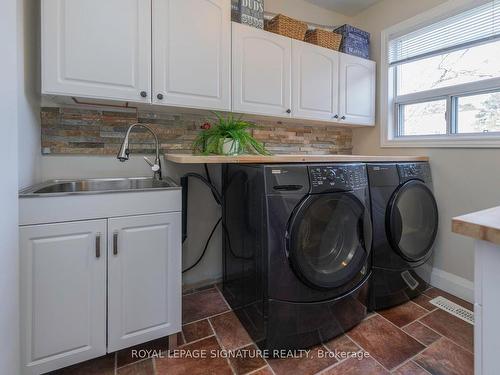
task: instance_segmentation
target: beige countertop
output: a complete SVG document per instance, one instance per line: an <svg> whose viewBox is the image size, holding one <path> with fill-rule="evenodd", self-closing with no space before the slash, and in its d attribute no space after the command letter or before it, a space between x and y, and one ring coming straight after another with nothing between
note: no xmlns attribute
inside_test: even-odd
<svg viewBox="0 0 500 375"><path fill-rule="evenodd" d="M452 231L455 233L461 234L475 239L487 241L500 246L500 206L498 207L492 208L485 210L476 212L453 218L452 223Z"/></svg>
<svg viewBox="0 0 500 375"><path fill-rule="evenodd" d="M257 155L249 155L227 156L212 155L208 156L203 155L183 154L167 154L166 159L175 163L190 164L204 163L211 164L224 164L228 163L237 164L237 163L248 164L298 163L311 162L382 162L405 161L427 161L430 159L425 156L376 156L354 155L302 155L298 154L288 155L284 154L267 156Z"/></svg>

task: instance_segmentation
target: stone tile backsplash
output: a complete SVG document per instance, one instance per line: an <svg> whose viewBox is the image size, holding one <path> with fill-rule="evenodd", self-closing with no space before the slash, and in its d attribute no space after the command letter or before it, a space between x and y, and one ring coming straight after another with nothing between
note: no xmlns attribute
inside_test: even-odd
<svg viewBox="0 0 500 375"><path fill-rule="evenodd" d="M147 111L132 112L86 109L70 107L57 108L45 107L41 109L41 136L42 152L46 154L77 154L112 155L117 153L128 126L135 122L148 123L157 133L164 153L184 153L191 152L191 146L203 123L207 122L214 123L213 115L154 113ZM251 121L257 126L251 131L256 139L264 143L267 149L274 154L286 153L321 154L352 154L352 129L330 125L304 125L276 120ZM137 153L153 153L154 143L149 134L139 128L131 137L131 149Z"/></svg>

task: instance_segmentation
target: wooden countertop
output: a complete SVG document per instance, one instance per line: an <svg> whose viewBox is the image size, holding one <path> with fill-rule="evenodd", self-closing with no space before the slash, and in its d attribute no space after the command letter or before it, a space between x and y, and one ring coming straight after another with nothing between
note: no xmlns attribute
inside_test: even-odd
<svg viewBox="0 0 500 375"><path fill-rule="evenodd" d="M480 240L491 242L497 245L500 245L500 206L497 207L453 218L452 223L452 232L460 234Z"/></svg>
<svg viewBox="0 0 500 375"><path fill-rule="evenodd" d="M425 156L375 156L353 155L306 155L294 154L288 155L284 154L268 156L256 155L223 156L215 155L206 156L204 155L182 154L167 154L166 159L175 163L188 164L206 163L209 164L223 164L230 163L235 164L239 163L244 164L302 163L309 162L383 162L406 161L427 161L430 159Z"/></svg>

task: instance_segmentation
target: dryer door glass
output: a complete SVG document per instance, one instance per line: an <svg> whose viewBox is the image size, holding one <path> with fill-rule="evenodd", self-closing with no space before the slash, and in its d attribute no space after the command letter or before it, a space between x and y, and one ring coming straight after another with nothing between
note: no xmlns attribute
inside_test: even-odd
<svg viewBox="0 0 500 375"><path fill-rule="evenodd" d="M353 195L349 193L331 193L325 194L308 196L301 204L290 222L288 242L289 257L293 268L300 278L311 286L323 288L334 288L345 285L359 279L359 274L367 271L365 266L367 257L367 252L365 248L365 237L370 224L369 215L363 204Z"/></svg>
<svg viewBox="0 0 500 375"><path fill-rule="evenodd" d="M404 258L409 261L418 261L424 259L430 253L433 244L436 237L438 225L438 211L436 202L432 192L421 180L410 180L403 185L396 191L391 200L388 207L386 222L387 234L392 247Z"/></svg>

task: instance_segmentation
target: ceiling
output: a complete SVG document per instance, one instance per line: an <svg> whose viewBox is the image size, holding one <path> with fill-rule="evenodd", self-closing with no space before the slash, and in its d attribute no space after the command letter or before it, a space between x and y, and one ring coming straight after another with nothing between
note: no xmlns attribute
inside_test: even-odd
<svg viewBox="0 0 500 375"><path fill-rule="evenodd" d="M381 0L305 0L307 1L321 7L343 14L347 16L353 16L359 13L363 10L376 3Z"/></svg>

